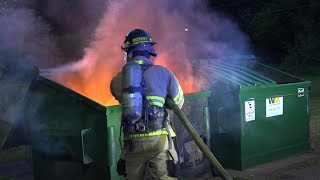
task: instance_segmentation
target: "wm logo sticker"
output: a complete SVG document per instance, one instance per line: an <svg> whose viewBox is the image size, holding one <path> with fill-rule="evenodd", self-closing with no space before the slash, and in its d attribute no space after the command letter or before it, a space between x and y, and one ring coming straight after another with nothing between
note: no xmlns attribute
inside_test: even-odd
<svg viewBox="0 0 320 180"><path fill-rule="evenodd" d="M280 103L280 97L276 97L272 98L269 98L269 104L275 104Z"/></svg>
<svg viewBox="0 0 320 180"><path fill-rule="evenodd" d="M271 117L281 115L283 114L283 97L274 97L272 98L266 98L266 117Z"/></svg>

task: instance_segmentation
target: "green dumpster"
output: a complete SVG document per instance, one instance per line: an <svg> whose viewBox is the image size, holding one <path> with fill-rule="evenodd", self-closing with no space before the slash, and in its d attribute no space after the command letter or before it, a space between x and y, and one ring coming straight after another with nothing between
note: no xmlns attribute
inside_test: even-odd
<svg viewBox="0 0 320 180"><path fill-rule="evenodd" d="M106 119L106 107L95 102L41 75L35 70L34 77L25 97L21 110L16 112L15 122L10 131L2 148L8 148L21 145L30 145L32 149L33 169L34 180L81 179L100 179L102 180L111 179L110 169L115 164L109 158L112 151L114 142L112 138L114 133L113 128L107 128Z"/></svg>
<svg viewBox="0 0 320 180"><path fill-rule="evenodd" d="M300 78L259 63L253 62L246 64L222 63L210 60L203 60L193 64L200 73L205 73L211 83L211 96L209 101L210 115L211 149L225 168L229 168L242 170L251 167L296 154L305 152L309 150L309 96L311 83Z"/></svg>

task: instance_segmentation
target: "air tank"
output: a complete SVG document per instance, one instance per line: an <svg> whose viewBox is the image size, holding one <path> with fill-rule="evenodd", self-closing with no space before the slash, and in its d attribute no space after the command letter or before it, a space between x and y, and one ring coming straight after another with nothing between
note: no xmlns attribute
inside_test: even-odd
<svg viewBox="0 0 320 180"><path fill-rule="evenodd" d="M140 65L134 62L129 62L123 67L122 71L123 75L122 80L122 112L123 118L131 123L134 123L141 118L143 110L142 95L142 69Z"/></svg>

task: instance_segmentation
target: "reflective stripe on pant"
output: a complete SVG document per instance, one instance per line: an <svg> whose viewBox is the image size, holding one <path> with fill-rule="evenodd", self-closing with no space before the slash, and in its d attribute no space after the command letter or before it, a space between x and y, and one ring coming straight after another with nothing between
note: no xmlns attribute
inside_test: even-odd
<svg viewBox="0 0 320 180"><path fill-rule="evenodd" d="M153 179L160 180L175 180L176 178L168 176L167 164L167 160L172 160L172 157L168 155L169 145L168 137L165 135L159 135L161 136L146 137L133 139L128 141L125 141L124 145L126 150L126 153L124 157L126 162L126 175L125 180L140 180L144 179L145 169L149 166L150 173ZM174 145L170 151L176 163L178 159L176 151L174 149Z"/></svg>

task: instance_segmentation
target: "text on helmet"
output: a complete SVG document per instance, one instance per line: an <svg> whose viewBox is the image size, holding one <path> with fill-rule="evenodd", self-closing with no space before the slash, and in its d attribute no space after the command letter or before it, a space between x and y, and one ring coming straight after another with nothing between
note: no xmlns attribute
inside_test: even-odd
<svg viewBox="0 0 320 180"><path fill-rule="evenodd" d="M132 43L146 42L148 42L148 37L137 37L132 39Z"/></svg>

